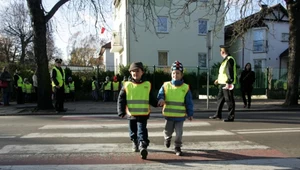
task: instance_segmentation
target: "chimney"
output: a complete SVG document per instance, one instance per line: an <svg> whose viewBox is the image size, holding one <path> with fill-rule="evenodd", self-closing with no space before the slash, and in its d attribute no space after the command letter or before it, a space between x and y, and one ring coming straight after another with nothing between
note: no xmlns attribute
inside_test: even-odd
<svg viewBox="0 0 300 170"><path fill-rule="evenodd" d="M264 4L261 4L260 6L262 11L263 10L264 10L268 8L268 5Z"/></svg>

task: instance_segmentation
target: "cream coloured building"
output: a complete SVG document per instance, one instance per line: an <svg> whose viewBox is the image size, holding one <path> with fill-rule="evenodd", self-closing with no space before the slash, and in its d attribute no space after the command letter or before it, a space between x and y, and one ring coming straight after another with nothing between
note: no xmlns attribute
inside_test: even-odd
<svg viewBox="0 0 300 170"><path fill-rule="evenodd" d="M209 64L210 65L221 61L219 50L219 46L224 44L224 31L223 4L214 3L213 1L203 0L195 0L187 5L183 5L188 1L178 0L149 0L150 4L145 5L143 0L114 0L114 29L111 44L111 50L114 54L114 65L129 65L131 62L140 61L149 67L168 67L176 60L181 61L185 67L194 67L207 68L207 58L210 59ZM208 32L212 32L210 40L211 48L207 47L207 37ZM214 12L216 9L220 9L218 13ZM114 72L118 72L118 67L116 67Z"/></svg>

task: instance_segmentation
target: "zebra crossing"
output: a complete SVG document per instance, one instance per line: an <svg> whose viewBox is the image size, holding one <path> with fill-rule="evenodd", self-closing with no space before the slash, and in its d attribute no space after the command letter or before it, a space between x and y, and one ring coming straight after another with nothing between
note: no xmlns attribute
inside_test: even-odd
<svg viewBox="0 0 300 170"><path fill-rule="evenodd" d="M111 121L96 123L83 122L68 124L48 124L38 127L34 132L15 136L8 134L3 135L3 137L10 138L16 138L20 140L29 141L24 144L8 144L0 148L0 166L0 170L5 169L18 169L19 166L6 167L13 162L24 162L22 165L28 164L33 166L21 166L25 169L37 169L41 165L55 164L82 164L86 166L79 168L73 168L83 169L87 167L91 164L100 164L104 167L111 167L108 169L117 169L122 167L124 169L135 169L131 165L148 163L149 166L144 166L145 169L151 169L150 164L154 165L158 162L195 161L210 161L239 160L248 159L258 155L261 157L266 157L270 155L273 157L284 157L286 156L268 146L250 141L237 138L236 136L244 132L252 132L245 129L231 131L220 129L212 129L210 123L201 121L186 122L184 125L183 142L183 148L184 156L180 157L176 156L171 148L166 148L163 144L163 134L164 122L154 120L148 122L149 139L151 140L149 147L148 146L149 154L147 160L143 160L139 158L139 154L131 152L131 144L127 130L128 124L124 121ZM253 131L263 132L268 130L260 130L254 129ZM49 169L55 169L58 167L49 166ZM216 138L221 139L226 138L226 140L216 140ZM204 138L210 138L203 142ZM296 129L285 129L294 131ZM275 129L273 131L277 131L280 129ZM86 140L90 142L81 142Z"/></svg>

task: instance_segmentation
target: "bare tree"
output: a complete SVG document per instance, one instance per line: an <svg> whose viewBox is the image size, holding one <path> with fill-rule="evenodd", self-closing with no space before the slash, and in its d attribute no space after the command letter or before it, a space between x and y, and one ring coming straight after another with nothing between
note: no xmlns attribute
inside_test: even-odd
<svg viewBox="0 0 300 170"><path fill-rule="evenodd" d="M46 34L47 36L47 24L57 11L59 9L64 5L68 8L75 11L81 11L85 9L90 11L96 17L96 21L101 21L105 22L105 18L103 16L104 12L103 11L104 7L102 5L108 2L105 0L60 0L49 10L51 11L46 11L43 5L42 0L27 0L27 4L30 12L33 30L34 35L33 39L34 47L34 53L36 58L38 69L37 67L38 73L39 84L38 99L38 109L52 109L53 107L51 99L51 87L50 76L48 68L48 64L47 49L46 45L47 41Z"/></svg>
<svg viewBox="0 0 300 170"><path fill-rule="evenodd" d="M15 43L13 42L14 41L8 38L2 37L0 39L0 57L1 61L5 61L6 63L13 62L14 62L16 54L17 48L16 46L15 48Z"/></svg>
<svg viewBox="0 0 300 170"><path fill-rule="evenodd" d="M290 30L289 35L289 55L288 74L287 83L288 85L286 97L284 104L284 105L289 106L294 105L298 105L299 91L298 92L299 84L299 74L300 56L299 58L300 52L300 47L299 49L300 41L300 1L294 0L285 0L287 5L287 9L289 17Z"/></svg>
<svg viewBox="0 0 300 170"><path fill-rule="evenodd" d="M32 30L31 23L28 11L24 3L22 2L18 2L14 1L1 13L2 27L2 32L6 34L7 36L12 37L17 40L16 45L19 44L20 46L20 63L24 63L25 58L26 54L26 49L28 45L31 41L33 34L32 35Z"/></svg>

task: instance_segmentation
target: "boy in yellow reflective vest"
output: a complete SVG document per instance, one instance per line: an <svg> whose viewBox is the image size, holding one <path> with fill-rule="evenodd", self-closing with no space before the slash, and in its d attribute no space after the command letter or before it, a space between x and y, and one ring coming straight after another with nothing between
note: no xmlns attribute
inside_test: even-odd
<svg viewBox="0 0 300 170"><path fill-rule="evenodd" d="M129 71L133 80L125 82L121 90L119 95L117 104L118 116L122 118L126 115L129 120L129 135L133 145L132 147L132 151L136 152L140 151L141 158L146 160L148 153L147 148L149 144L147 125L147 120L149 119L150 111L150 105L157 108L157 100L153 94L151 88L151 83L148 81L143 81L142 76L144 73L144 68L142 62L135 62L130 65Z"/></svg>
<svg viewBox="0 0 300 170"><path fill-rule="evenodd" d="M164 140L165 138L164 144L168 149L171 144L171 140L174 129L176 134L174 142L175 152L176 155L181 156L182 154L181 148L182 144L183 124L187 116L190 121L193 119L193 105L192 94L189 88L189 85L184 83L182 77L183 79L183 65L179 61L175 61L171 67L171 76L172 80L163 84L159 91L158 96L158 105L164 107L162 112L165 117Z"/></svg>
<svg viewBox="0 0 300 170"><path fill-rule="evenodd" d="M24 86L23 84L24 90L25 91L23 91L25 95L25 101L27 102L31 102L31 97L33 96L31 96L33 88L31 83L29 82L27 78L25 78L24 81Z"/></svg>
<svg viewBox="0 0 300 170"><path fill-rule="evenodd" d="M23 80L21 76L19 74L19 70L16 70L14 76L14 86L16 90L16 96L17 104L24 104L24 94L22 89L23 85Z"/></svg>
<svg viewBox="0 0 300 170"><path fill-rule="evenodd" d="M75 84L73 80L72 81L72 77L70 77L68 78L70 93L70 99L71 101L75 101Z"/></svg>
<svg viewBox="0 0 300 170"><path fill-rule="evenodd" d="M112 82L110 81L110 77L108 76L106 76L106 81L103 83L102 88L104 90L103 101L105 102L110 101L110 94L112 90Z"/></svg>

